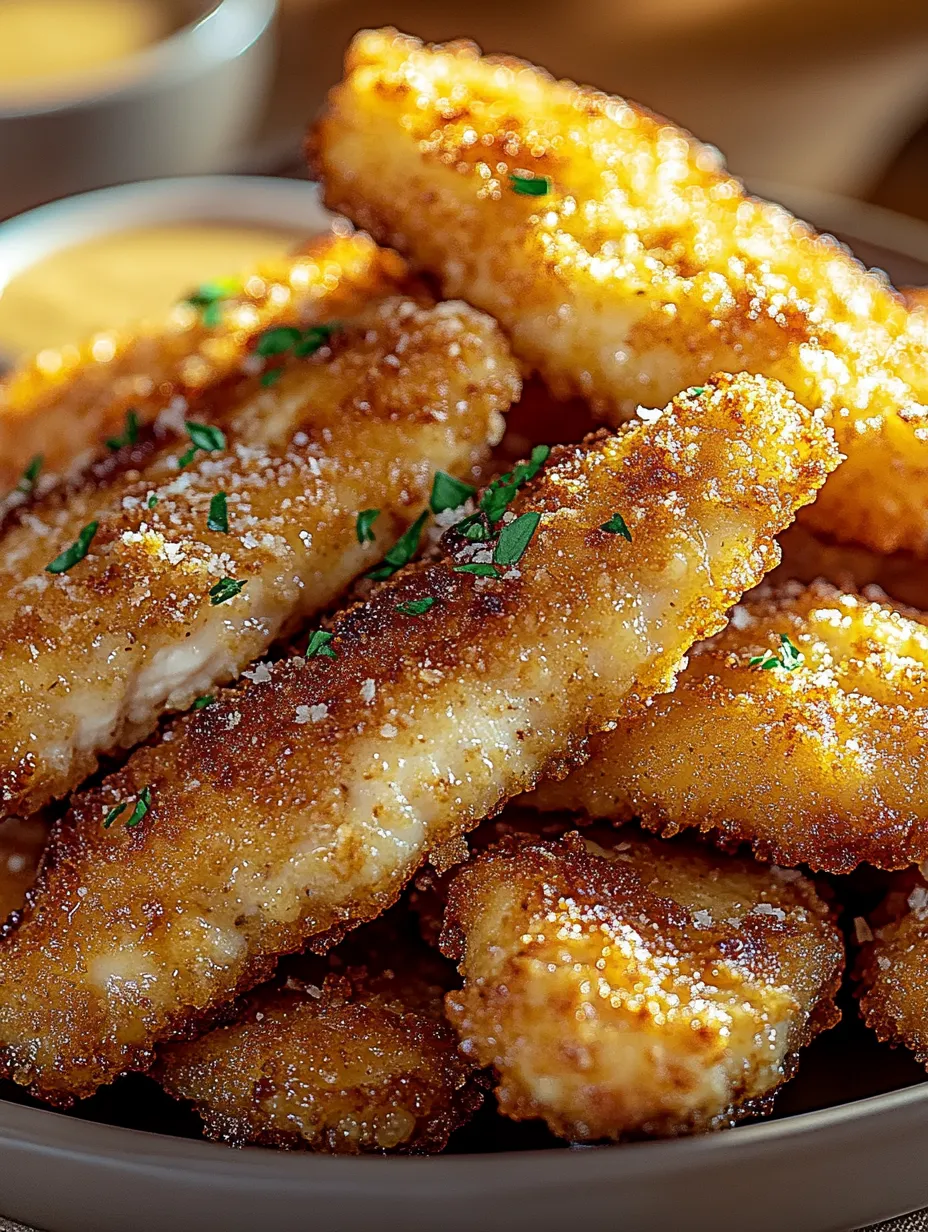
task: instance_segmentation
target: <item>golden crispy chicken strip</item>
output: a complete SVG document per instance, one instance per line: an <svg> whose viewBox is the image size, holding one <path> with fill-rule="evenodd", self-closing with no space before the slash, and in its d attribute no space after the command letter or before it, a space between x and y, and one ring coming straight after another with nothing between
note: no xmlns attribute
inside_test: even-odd
<svg viewBox="0 0 928 1232"><path fill-rule="evenodd" d="M769 1107L774 1090L795 1072L800 1047L840 1018L834 1003L844 964L841 935L810 881L795 873L721 855L683 840L671 843L598 829L551 842L528 836L514 837L465 864L450 886L442 943L446 954L459 961L465 987L447 995L446 1008L468 1058L496 1069L500 1110L516 1120L541 1117L558 1136L583 1141L721 1128Z"/></svg>
<svg viewBox="0 0 928 1232"><path fill-rule="evenodd" d="M620 99L558 81L519 60L481 56L471 43L432 48L389 30L359 34L349 51L346 72L310 142L313 167L324 182L327 202L437 275L446 294L459 295L498 318L521 358L539 369L556 393L588 396L608 422L627 418L638 404L661 405L676 389L702 382L714 370L759 372L782 380L805 406L825 408L847 460L807 512L809 523L835 536L886 551L902 547L928 556L928 313L910 313L884 279L866 271L836 242L816 234L779 207L752 199L720 169L717 154L668 122Z"/></svg>
<svg viewBox="0 0 928 1232"><path fill-rule="evenodd" d="M625 706L670 686L690 643L719 629L729 605L777 559L773 537L817 488L837 459L831 432L777 384L744 375L717 378L699 395L683 394L662 414L622 433L556 449L551 465L531 478L542 458L484 492L478 513L447 533L441 559L406 571L333 622L331 642L310 639L311 656L278 662L212 706L178 720L161 743L140 749L120 771L78 798L55 836L37 894L17 930L0 947L0 1068L50 1101L86 1094L124 1070L148 1066L153 1046L269 975L276 955L328 944L349 926L374 917L391 904L422 861L551 771L584 757L587 736L612 724Z"/></svg>
<svg viewBox="0 0 928 1232"><path fill-rule="evenodd" d="M11 818L0 821L0 929L9 916L23 907L27 892L35 881L40 861L48 839L49 831L48 823L39 816L27 819Z"/></svg>
<svg viewBox="0 0 928 1232"><path fill-rule="evenodd" d="M612 820L642 819L643 824L668 836L692 826L727 843L749 842L758 858L842 874L865 861L882 868L901 868L928 856L928 775L923 754L928 738L928 629L899 610L818 584L805 588L794 586L749 598L733 610L728 627L713 640L694 646L674 692L654 699L649 707L591 742L591 759L563 781L544 783L529 801L545 811L565 809Z"/></svg>
<svg viewBox="0 0 928 1232"><path fill-rule="evenodd" d="M495 323L461 304L421 305L393 296L365 309L311 356L292 359L280 379L267 389L253 379L231 392L226 404L212 405L208 427L152 436L127 449L111 474L103 467L72 491L57 491L32 505L0 540L0 645L0 814L28 813L79 784L108 749L129 747L151 733L164 711L182 710L228 681L307 616L333 602L353 577L376 560L426 507L436 469L469 478L502 434L502 415L521 387L518 372ZM363 510L380 510L370 529L355 526ZM63 555L74 566L52 575L46 568ZM83 559L71 545L79 544L96 527ZM195 456L181 468L188 446Z"/></svg>
<svg viewBox="0 0 928 1232"><path fill-rule="evenodd" d="M907 1047L921 1064L928 1066L928 887L917 869L899 875L883 902L872 916L869 925L864 921L855 921L858 940L863 944L855 970L861 1016L882 1042Z"/></svg>
<svg viewBox="0 0 928 1232"><path fill-rule="evenodd" d="M144 424L177 399L195 405L214 384L237 373L250 352L257 334L277 326L309 326L354 313L367 300L396 292L409 280L404 264L396 255L379 249L367 236L343 232L319 237L291 258L273 260L239 279L199 288L201 303L181 302L165 318L129 331L99 333L80 346L44 351L0 382L0 498L32 482L24 473L35 459L42 460L38 477L70 472L105 451L105 438L119 436L130 408Z"/></svg>
<svg viewBox="0 0 928 1232"><path fill-rule="evenodd" d="M444 1149L452 1132L472 1117L484 1098L474 1067L457 1049L457 1036L443 1016L443 996L455 981L455 970L396 921L396 913L360 929L325 959L302 959L287 965L285 976L248 997L235 1024L215 1029L196 1041L167 1046L159 1056L155 1076L172 1096L192 1102L203 1119L206 1136L236 1146L252 1144L344 1154L377 1153L433 1153Z"/></svg>

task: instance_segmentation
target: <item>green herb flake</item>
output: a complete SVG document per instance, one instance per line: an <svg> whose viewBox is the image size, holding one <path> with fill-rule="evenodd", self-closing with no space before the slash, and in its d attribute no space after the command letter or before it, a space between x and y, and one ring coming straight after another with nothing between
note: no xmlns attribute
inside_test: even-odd
<svg viewBox="0 0 928 1232"><path fill-rule="evenodd" d="M137 827L149 811L151 803L151 788L147 786L139 793L133 812L126 823L126 829L132 829Z"/></svg>
<svg viewBox="0 0 928 1232"><path fill-rule="evenodd" d="M632 535L622 515L617 512L611 516L609 520L601 525L599 529L607 533L620 535L625 538L628 542L632 542Z"/></svg>
<svg viewBox="0 0 928 1232"><path fill-rule="evenodd" d="M178 469L183 469L192 462L199 450L210 452L220 451L226 448L226 438L221 429L212 425L188 421L184 424L188 435L193 444L178 460Z"/></svg>
<svg viewBox="0 0 928 1232"><path fill-rule="evenodd" d="M138 415L134 409L128 409L125 416L125 426L123 435L106 439L106 445L111 451L115 452L125 447L136 444L138 439L139 423Z"/></svg>
<svg viewBox="0 0 928 1232"><path fill-rule="evenodd" d="M29 495L34 491L38 477L44 464L44 455L38 453L31 460L25 469L17 485L17 491L25 495Z"/></svg>
<svg viewBox="0 0 928 1232"><path fill-rule="evenodd" d="M428 511L424 511L385 555L383 564L368 572L366 576L373 580L383 580L390 577L411 560L416 554L424 525L428 517Z"/></svg>
<svg viewBox="0 0 928 1232"><path fill-rule="evenodd" d="M223 490L213 496L210 502L207 525L209 530L220 533L229 533L227 495Z"/></svg>
<svg viewBox="0 0 928 1232"><path fill-rule="evenodd" d="M479 504L480 509L492 523L500 521L506 510L520 488L527 482L536 476L550 455L550 447L546 445L538 445L533 449L528 462L518 464L512 471L498 477L484 491Z"/></svg>
<svg viewBox="0 0 928 1232"><path fill-rule="evenodd" d="M497 571L493 565L488 563L473 563L454 566L453 572L471 574L480 577L498 577Z"/></svg>
<svg viewBox="0 0 928 1232"><path fill-rule="evenodd" d="M215 695L202 695L194 701L192 709L196 711L202 710L214 704L216 700Z"/></svg>
<svg viewBox="0 0 928 1232"><path fill-rule="evenodd" d="M314 657L320 657L337 658L336 653L330 645L333 637L332 633L320 630L315 630L310 637L305 656L308 659Z"/></svg>
<svg viewBox="0 0 928 1232"><path fill-rule="evenodd" d="M333 321L328 323L309 328L304 334L302 338L294 347L294 354L301 359L310 356L329 342L333 333L338 332L342 327L341 322Z"/></svg>
<svg viewBox="0 0 928 1232"><path fill-rule="evenodd" d="M706 392L706 386L696 386L690 388L686 391L690 396L698 397Z"/></svg>
<svg viewBox="0 0 928 1232"><path fill-rule="evenodd" d="M535 197L541 197L547 195L551 190L551 180L545 176L535 176L520 172L511 172L508 178L513 191L520 195Z"/></svg>
<svg viewBox="0 0 928 1232"><path fill-rule="evenodd" d="M404 615L415 616L419 616L425 613L433 606L436 601L433 597L427 597L421 599L404 602L396 605L395 610Z"/></svg>
<svg viewBox="0 0 928 1232"><path fill-rule="evenodd" d="M240 581L226 577L217 582L209 591L211 606L217 606L239 595L246 585L246 581Z"/></svg>
<svg viewBox="0 0 928 1232"><path fill-rule="evenodd" d="M501 565L515 565L523 556L541 520L541 514L537 512L528 512L521 515L504 527L500 534L493 556L494 563Z"/></svg>
<svg viewBox="0 0 928 1232"><path fill-rule="evenodd" d="M208 328L215 328L221 324L222 319L223 301L240 293L242 289L240 281L233 278L224 278L202 284L190 295L186 297L185 302L201 310L201 322Z"/></svg>
<svg viewBox="0 0 928 1232"><path fill-rule="evenodd" d="M99 524L96 520L85 526L74 543L46 566L45 571L52 574L62 574L67 572L86 557L90 546L97 532Z"/></svg>
<svg viewBox="0 0 928 1232"><path fill-rule="evenodd" d="M147 504L147 509L152 510L157 506L159 502L159 497L153 493L148 499Z"/></svg>
<svg viewBox="0 0 928 1232"><path fill-rule="evenodd" d="M262 387L269 387L276 383L283 374L283 369L279 367L270 369L261 374L260 383Z"/></svg>
<svg viewBox="0 0 928 1232"><path fill-rule="evenodd" d="M770 670L778 668L788 671L794 671L803 663L803 655L786 634L780 634L779 639L781 644L778 652L767 651L761 654L752 656L749 660L749 666L757 666L764 670Z"/></svg>
<svg viewBox="0 0 928 1232"><path fill-rule="evenodd" d="M103 822L103 828L107 829L110 828L117 818L125 811L128 806L128 802L124 802L115 806L108 811Z"/></svg>
<svg viewBox="0 0 928 1232"><path fill-rule="evenodd" d="M442 471L437 471L434 477L430 501L430 508L434 514L459 508L469 499L475 495L476 490L473 486Z"/></svg>
<svg viewBox="0 0 928 1232"><path fill-rule="evenodd" d="M257 354L264 357L269 357L283 354L292 349L302 338L302 334L299 329L291 327L279 327L264 332L258 339L255 349Z"/></svg>
<svg viewBox="0 0 928 1232"><path fill-rule="evenodd" d="M367 509L359 512L356 521L356 534L358 542L361 544L372 542L376 539L372 529L373 524L380 515L380 509Z"/></svg>

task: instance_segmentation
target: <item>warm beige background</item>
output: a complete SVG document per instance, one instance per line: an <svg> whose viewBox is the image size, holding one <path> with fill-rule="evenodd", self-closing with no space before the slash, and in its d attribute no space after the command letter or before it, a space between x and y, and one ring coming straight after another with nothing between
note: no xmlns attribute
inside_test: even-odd
<svg viewBox="0 0 928 1232"><path fill-rule="evenodd" d="M872 192L907 139L928 119L928 0L589 0L585 4L551 0L283 0L281 84L265 136L280 145L293 135L339 75L342 50L356 28L390 23L432 40L468 35L490 50L504 50L538 61L555 72L634 98L673 118L723 149L736 172L863 196ZM908 195L918 201L922 176L928 182L928 150L923 149Z"/></svg>

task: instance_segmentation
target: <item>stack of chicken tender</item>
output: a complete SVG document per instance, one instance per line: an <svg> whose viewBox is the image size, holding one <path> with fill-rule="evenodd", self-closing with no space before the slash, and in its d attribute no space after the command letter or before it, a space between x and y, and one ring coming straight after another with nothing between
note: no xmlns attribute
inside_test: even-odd
<svg viewBox="0 0 928 1232"><path fill-rule="evenodd" d="M565 1141L595 1142L719 1129L767 1111L812 1038L835 1024L846 964L868 1025L928 1063L928 888L916 867L928 857L923 749L928 731L928 618L875 588L918 577L928 550L928 312L778 207L749 199L706 147L644 110L464 44L430 48L390 30L359 35L307 150L337 224L286 262L189 297L166 321L35 361L0 386L0 906L11 913L0 939L0 1076L60 1109L137 1070L198 1111L206 1136L228 1143L337 1153L442 1151L479 1109L542 1123ZM864 862L887 871L888 896L870 920L843 917L845 875Z"/></svg>

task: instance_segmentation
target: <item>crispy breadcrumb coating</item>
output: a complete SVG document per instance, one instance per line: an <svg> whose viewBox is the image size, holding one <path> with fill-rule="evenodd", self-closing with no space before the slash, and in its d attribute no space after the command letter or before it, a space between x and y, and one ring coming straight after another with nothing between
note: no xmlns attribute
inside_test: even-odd
<svg viewBox="0 0 928 1232"><path fill-rule="evenodd" d="M78 785L107 750L130 747L151 733L164 712L183 710L229 681L314 612L331 604L358 573L374 564L427 505L434 474L440 469L470 479L503 433L502 413L518 395L521 379L496 324L462 304L421 305L407 298L390 297L359 312L310 357L290 359L281 377L269 388L252 379L209 404L206 421L225 435L218 448L198 450L182 469L179 460L192 444L181 419L124 450L126 457L92 471L72 490L59 489L36 502L0 538L0 814L27 814ZM85 558L54 577L45 567L75 542L88 523L98 527ZM380 511L364 543L356 532L357 515L371 507ZM215 588L225 577L245 586L218 604ZM219 525L212 525L218 493L223 503Z"/></svg>
<svg viewBox="0 0 928 1232"><path fill-rule="evenodd" d="M599 828L553 841L514 836L465 865L451 884L442 944L448 956L459 960L465 987L446 998L447 1014L460 1033L465 1055L496 1070L500 1110L516 1120L541 1117L558 1136L583 1141L721 1128L768 1107L775 1089L795 1072L799 1048L840 1018L834 1000L844 966L841 935L811 883L798 874L718 854L684 840L669 843Z"/></svg>
<svg viewBox="0 0 928 1232"><path fill-rule="evenodd" d="M689 644L721 627L726 610L777 558L773 537L814 493L837 459L832 436L820 418L801 409L782 387L756 377L716 378L700 395L682 394L666 411L622 433L556 449L540 474L524 483L483 544L452 528L435 563L407 569L333 622L329 657L281 660L211 706L177 721L161 742L141 749L100 787L78 796L55 835L37 892L17 930L0 945L0 1068L15 1080L57 1103L86 1094L124 1070L149 1066L153 1047L269 976L277 955L337 941L338 933L385 910L422 862L552 771L583 758L587 736L612 724L625 706L670 687ZM602 529L620 511L633 540ZM460 570L494 571L488 557L504 561L493 578ZM112 809L128 810L105 829Z"/></svg>
<svg viewBox="0 0 928 1232"><path fill-rule="evenodd" d="M282 325L307 326L352 314L367 300L395 293L409 280L405 265L395 254L378 249L368 236L348 234L343 227L339 233L318 237L293 257L269 261L230 284L229 294L218 300L214 318L203 308L182 300L164 318L130 330L100 332L81 345L44 351L0 382L0 499L13 489L33 457L42 456L42 478L75 470L91 458L105 454L105 438L118 436L130 407L144 424L180 398L193 408L210 388L239 371L260 332Z"/></svg>
<svg viewBox="0 0 928 1232"><path fill-rule="evenodd" d="M443 995L454 982L454 969L396 922L396 912L358 931L324 959L304 959L288 964L285 975L246 998L235 1024L221 1027L194 1041L167 1046L159 1055L155 1075L170 1094L193 1103L203 1120L206 1136L236 1146L252 1144L344 1154L377 1153L435 1153L445 1148L451 1132L468 1121L484 1097L473 1064L457 1050L457 1037L443 1016Z"/></svg>
<svg viewBox="0 0 928 1232"><path fill-rule="evenodd" d="M862 1018L883 1043L909 1048L919 1063L928 1067L928 887L917 869L912 870L898 877L881 905L862 929L858 923L858 938L863 944L855 970Z"/></svg>
<svg viewBox="0 0 928 1232"><path fill-rule="evenodd" d="M928 742L928 629L892 607L838 592L823 582L807 588L794 586L748 599L734 609L727 628L713 640L694 646L673 693L656 698L640 714L620 720L616 729L591 741L591 759L562 782L544 783L529 801L546 810L568 809L593 817L626 820L634 817L668 836L693 826L725 842L749 842L758 858L842 874L865 861L883 868L900 868L928 856L928 770L923 753ZM785 638L802 656L796 663Z"/></svg>
<svg viewBox="0 0 928 1232"><path fill-rule="evenodd" d="M445 294L461 296L499 319L519 356L541 372L556 393L588 396L608 422L626 418L638 404L661 405L674 390L703 381L714 370L758 372L782 380L805 406L825 408L847 460L805 515L809 524L842 540L861 542L882 552L903 548L928 556L928 313L908 311L883 277L868 272L839 245L797 221L781 207L754 200L720 166L717 153L658 116L617 98L554 79L520 60L481 56L472 43L429 47L387 29L358 35L348 54L346 72L310 142L311 163L325 185L326 201L439 277Z"/></svg>

